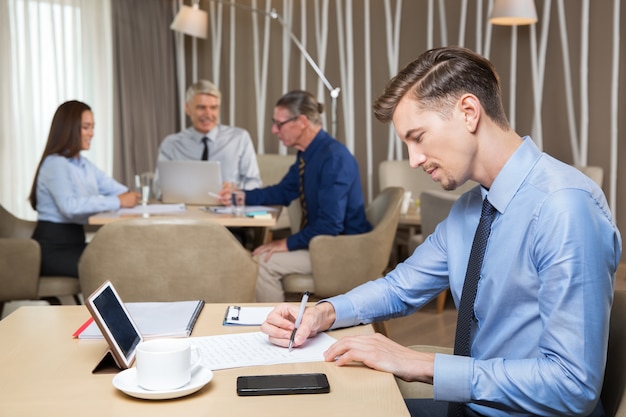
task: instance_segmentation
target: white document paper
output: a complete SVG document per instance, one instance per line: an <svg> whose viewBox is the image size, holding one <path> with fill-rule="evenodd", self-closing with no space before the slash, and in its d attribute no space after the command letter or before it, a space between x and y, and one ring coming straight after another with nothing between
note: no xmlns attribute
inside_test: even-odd
<svg viewBox="0 0 626 417"><path fill-rule="evenodd" d="M122 208L117 212L121 215L136 214L149 214L172 213L186 212L186 207L184 203L179 203L177 204L158 204L138 205L132 208Z"/></svg>
<svg viewBox="0 0 626 417"><path fill-rule="evenodd" d="M266 319L268 315L274 308L273 306L267 307L249 307L229 306L224 317L223 325L260 326Z"/></svg>
<svg viewBox="0 0 626 417"><path fill-rule="evenodd" d="M245 206L244 211L246 213L269 212L278 210L276 208L272 207L256 205L257 206ZM219 214L232 214L232 207L212 206L209 211Z"/></svg>
<svg viewBox="0 0 626 417"><path fill-rule="evenodd" d="M309 339L301 346L294 348L289 352L288 348L275 345L270 343L266 334L259 332L200 337L190 337L190 342L198 348L202 356L202 365L215 370L249 366L324 361L323 354L336 340L325 333L320 333Z"/></svg>

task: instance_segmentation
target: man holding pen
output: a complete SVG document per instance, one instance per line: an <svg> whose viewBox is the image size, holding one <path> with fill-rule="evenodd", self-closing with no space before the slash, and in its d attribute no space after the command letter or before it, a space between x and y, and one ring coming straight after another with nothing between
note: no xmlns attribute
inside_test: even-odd
<svg viewBox="0 0 626 417"><path fill-rule="evenodd" d="M581 172L541 152L529 137L520 137L510 128L503 109L498 75L490 62L468 49L449 47L427 51L393 78L373 107L378 120L392 122L399 136L407 144L411 166L423 169L446 190L454 189L470 179L481 184L460 197L448 216L413 254L386 276L306 309L293 344L295 349L318 332L411 314L449 286L459 311L454 355L418 352L398 344L380 334L340 339L325 354L325 359L341 366L355 360L380 371L390 372L404 380L431 383L434 387L434 400L406 400L412 415L528 416L535 415L604 416L600 397L605 367L609 318L616 269L621 255L621 239L601 189ZM286 347L293 329L298 306L280 304L261 327L273 343Z"/></svg>

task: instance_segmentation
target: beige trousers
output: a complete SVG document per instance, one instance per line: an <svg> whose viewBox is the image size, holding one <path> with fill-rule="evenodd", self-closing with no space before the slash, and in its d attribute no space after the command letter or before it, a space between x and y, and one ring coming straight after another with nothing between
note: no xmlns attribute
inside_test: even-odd
<svg viewBox="0 0 626 417"><path fill-rule="evenodd" d="M256 302L280 302L284 301L284 293L282 285L282 278L287 275L296 273L301 274L310 274L312 270L309 252L308 250L298 250L287 252L278 252L273 254L268 261L264 261L265 253L254 257L259 265L258 277L256 287Z"/></svg>

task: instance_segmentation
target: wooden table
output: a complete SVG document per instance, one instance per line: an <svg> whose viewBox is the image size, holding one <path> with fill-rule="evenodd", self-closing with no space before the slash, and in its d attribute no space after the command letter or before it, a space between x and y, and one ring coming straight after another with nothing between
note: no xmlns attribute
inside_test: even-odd
<svg viewBox="0 0 626 417"><path fill-rule="evenodd" d="M206 209L206 206L200 205L186 205L186 210L183 212L159 213L155 214L121 214L117 211L113 212L103 212L89 217L89 225L104 225L116 221L130 218L151 217L159 217L182 218L197 219L213 221L228 227L271 227L275 225L282 208L281 206L271 206L276 210L268 211L272 218L256 218L245 216L236 216L232 214L218 214Z"/></svg>
<svg viewBox="0 0 626 417"><path fill-rule="evenodd" d="M74 340L71 335L90 315L84 306L26 306L19 309L0 322L0 367L2 374L0 381L0 416L109 416L221 416L232 417L245 416L274 417L284 415L303 417L319 417L340 415L369 416L410 416L392 374L375 371L361 365L338 367L331 363L319 362L249 367L215 371L213 380L199 391L189 396L177 399L155 401L137 399L126 395L112 386L113 374L91 374L92 369L105 351L106 343L102 340ZM303 373L322 372L327 374L331 387L330 394L252 397L237 397L235 389L237 376L276 373ZM191 336L199 336L251 331L259 331L258 327L221 326L226 304L206 304ZM372 326L359 326L353 328L329 332L332 337L339 338L348 335L373 333Z"/></svg>
<svg viewBox="0 0 626 417"><path fill-rule="evenodd" d="M216 222L226 227L240 227L255 228L255 246L268 243L271 239L270 227L275 226L282 210L282 206L272 206L273 210L268 211L272 218L257 218L245 216L236 216L232 214L220 214L210 211L205 205L186 205L186 210L183 212L175 212L151 214L121 214L117 211L113 212L103 212L89 217L88 224L94 226L101 226L113 222L125 219L134 218L148 218L161 217L191 219L196 219Z"/></svg>
<svg viewBox="0 0 626 417"><path fill-rule="evenodd" d="M401 214L399 218L398 227L407 229L410 237L416 234L420 233L421 225L421 215L419 211L405 214Z"/></svg>

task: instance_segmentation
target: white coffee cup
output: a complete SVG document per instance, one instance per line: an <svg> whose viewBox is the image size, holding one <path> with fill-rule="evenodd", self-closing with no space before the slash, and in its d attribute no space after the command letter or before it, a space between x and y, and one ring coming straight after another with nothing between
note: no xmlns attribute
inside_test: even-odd
<svg viewBox="0 0 626 417"><path fill-rule="evenodd" d="M137 348L136 359L137 384L144 389L154 391L164 391L177 389L187 384L191 379L191 374L201 365L201 357L195 346L186 339L154 339L140 343ZM197 351L197 358L192 365L191 361L191 350Z"/></svg>

